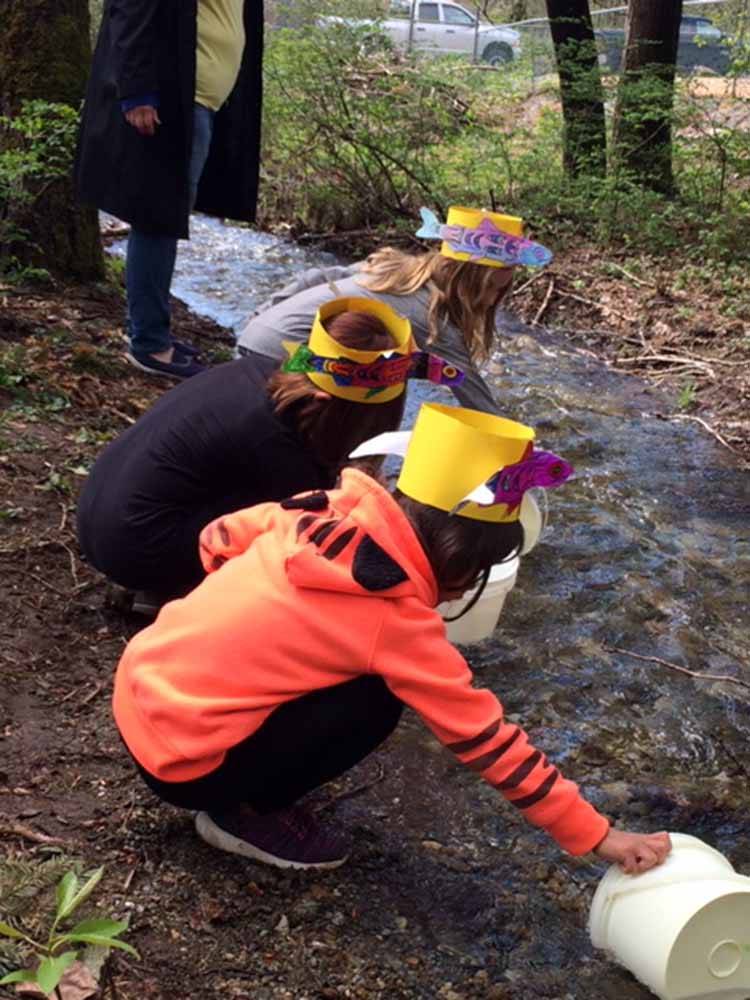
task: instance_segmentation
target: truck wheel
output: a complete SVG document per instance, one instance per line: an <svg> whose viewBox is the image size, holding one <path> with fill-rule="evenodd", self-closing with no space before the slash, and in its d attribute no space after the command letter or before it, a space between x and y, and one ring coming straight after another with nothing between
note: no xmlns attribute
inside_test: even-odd
<svg viewBox="0 0 750 1000"><path fill-rule="evenodd" d="M494 66L499 66L508 64L513 61L513 51L510 46L504 43L492 43L485 48L481 55L482 60L487 63Z"/></svg>

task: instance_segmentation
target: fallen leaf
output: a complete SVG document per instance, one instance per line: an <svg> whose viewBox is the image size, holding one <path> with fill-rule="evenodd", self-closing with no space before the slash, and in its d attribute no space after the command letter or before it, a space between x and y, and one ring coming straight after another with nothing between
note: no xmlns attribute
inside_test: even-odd
<svg viewBox="0 0 750 1000"><path fill-rule="evenodd" d="M89 970L82 962L76 961L65 971L58 985L56 994L44 994L37 984L28 982L17 984L16 991L19 995L37 997L58 997L62 1000L87 1000L98 993L98 983Z"/></svg>

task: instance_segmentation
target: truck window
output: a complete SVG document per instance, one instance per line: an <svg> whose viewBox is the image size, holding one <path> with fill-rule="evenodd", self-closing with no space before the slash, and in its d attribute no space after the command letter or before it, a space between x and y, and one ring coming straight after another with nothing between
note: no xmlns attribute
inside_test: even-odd
<svg viewBox="0 0 750 1000"><path fill-rule="evenodd" d="M445 23L467 26L474 26L475 20L471 15L461 8L457 6L447 4L443 4L443 12Z"/></svg>
<svg viewBox="0 0 750 1000"><path fill-rule="evenodd" d="M439 22L439 12L437 3L420 3L418 10L418 20L422 21L435 22Z"/></svg>

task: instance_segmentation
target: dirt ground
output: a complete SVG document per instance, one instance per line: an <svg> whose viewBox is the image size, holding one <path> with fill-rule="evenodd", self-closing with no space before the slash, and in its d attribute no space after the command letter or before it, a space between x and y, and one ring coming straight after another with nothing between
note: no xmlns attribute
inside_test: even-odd
<svg viewBox="0 0 750 1000"><path fill-rule="evenodd" d="M491 907L481 875L490 861L480 852L474 863L429 832L410 833L408 806L401 800L410 764L391 752L368 763L328 797L342 796L358 835L354 878L336 873L313 879L290 876L221 856L195 841L189 817L163 807L137 782L117 738L109 710L112 672L128 639L145 622L122 611L100 577L80 560L75 541L75 502L79 485L101 447L151 404L167 385L137 372L121 360L122 295L118 288L0 289L0 659L3 682L0 697L0 827L5 857L0 869L0 907L34 924L40 917L38 890L59 876L74 858L86 869L104 863L105 875L97 900L101 914L130 915L141 962L117 954L108 964L102 991L113 1000L204 997L268 1000L323 998L478 1000L572 996L554 975L517 989L503 976L502 950L511 938L517 945L527 932L511 920L518 886L506 885ZM696 420L739 456L750 457L748 317L728 321L711 299L671 291L662 275L605 274L593 255L564 260L516 294L510 305L531 321L569 327L576 343L622 369L675 385L675 408L664 418ZM444 915L445 935L425 950L412 945L408 885L416 879L442 889L430 860L438 852L446 869L467 873L463 898L453 894ZM452 928L486 919L507 918L497 932L497 954L481 960L452 946ZM229 333L178 308L176 329L218 361L228 356ZM574 882L544 871L561 914L584 925L586 902ZM394 810L377 837L359 807L359 786L377 785ZM687 378L696 386L687 407L676 403ZM602 997L625 998L615 985L603 987ZM678 318L680 304L695 309L689 320ZM584 270L591 274L583 293L576 284Z"/></svg>

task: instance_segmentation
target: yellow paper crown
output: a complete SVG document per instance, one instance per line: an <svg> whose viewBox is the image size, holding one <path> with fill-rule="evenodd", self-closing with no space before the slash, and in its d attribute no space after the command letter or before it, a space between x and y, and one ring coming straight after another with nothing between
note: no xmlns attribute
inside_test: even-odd
<svg viewBox="0 0 750 1000"><path fill-rule="evenodd" d="M448 210L446 221L447 226L459 226L469 229L476 229L486 218L490 221L499 229L505 233L515 236L523 236L523 222L521 218L483 210L457 206L451 206ZM498 268L504 268L511 265L492 259L473 256L469 253L457 252L451 248L450 243L442 241L440 253L444 256L457 260L468 261L486 266Z"/></svg>
<svg viewBox="0 0 750 1000"><path fill-rule="evenodd" d="M464 498L502 468L522 460L535 436L533 429L518 422L474 410L427 403L421 407L410 439L397 485L401 492L417 501L447 512L454 511ZM470 502L455 512L461 516L488 522L510 522L520 520L520 505L510 508L505 504L483 506Z"/></svg>
<svg viewBox="0 0 750 1000"><path fill-rule="evenodd" d="M410 354L413 348L410 322L383 302L363 297L340 297L320 306L316 314L307 346L316 355L334 360L343 357L367 366L390 353L405 355ZM384 350L357 350L343 345L328 333L323 324L327 320L346 311L369 313L381 321L393 338L394 346ZM385 387L374 395L368 387L342 385L337 383L332 375L315 371L306 371L306 375L316 386L339 398L366 403L385 403L401 395L405 388L405 382ZM283 345L291 359L302 344L298 342L283 341Z"/></svg>

